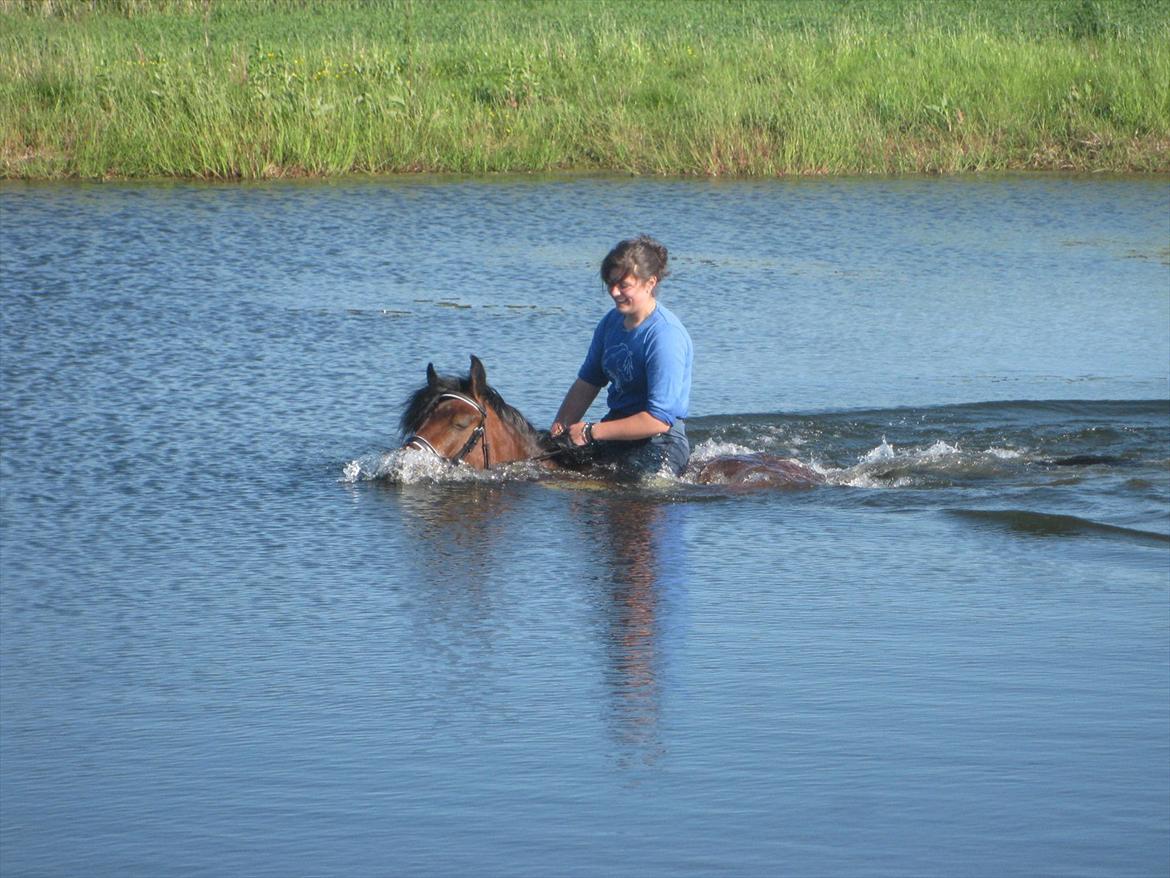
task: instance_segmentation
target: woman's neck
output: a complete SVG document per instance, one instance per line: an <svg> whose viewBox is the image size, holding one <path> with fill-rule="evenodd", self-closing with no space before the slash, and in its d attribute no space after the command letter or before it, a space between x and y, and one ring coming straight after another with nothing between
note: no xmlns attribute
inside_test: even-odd
<svg viewBox="0 0 1170 878"><path fill-rule="evenodd" d="M633 330L643 323L656 309L657 304L656 299L651 301L649 308L643 313L637 313L626 315L623 320L623 325L626 330Z"/></svg>

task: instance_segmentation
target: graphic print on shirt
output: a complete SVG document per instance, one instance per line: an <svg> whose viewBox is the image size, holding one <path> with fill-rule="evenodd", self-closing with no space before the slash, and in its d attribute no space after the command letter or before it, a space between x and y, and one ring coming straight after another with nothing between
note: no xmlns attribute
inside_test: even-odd
<svg viewBox="0 0 1170 878"><path fill-rule="evenodd" d="M633 381L634 377L634 369L633 354L625 343L614 346L606 351L603 363L603 370L612 383L612 388L615 398L621 395L625 385Z"/></svg>

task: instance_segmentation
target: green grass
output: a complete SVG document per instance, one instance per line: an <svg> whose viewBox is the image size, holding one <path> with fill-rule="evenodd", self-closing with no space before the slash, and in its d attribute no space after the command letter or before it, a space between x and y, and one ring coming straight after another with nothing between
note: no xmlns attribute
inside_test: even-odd
<svg viewBox="0 0 1170 878"><path fill-rule="evenodd" d="M252 178L355 173L605 170L664 175L846 174L1041 169L1170 172L1170 0L1071 0L1067 2L862 0L645 0L529 0L525 2L390 0L0 0L0 175L11 178L142 177Z"/></svg>

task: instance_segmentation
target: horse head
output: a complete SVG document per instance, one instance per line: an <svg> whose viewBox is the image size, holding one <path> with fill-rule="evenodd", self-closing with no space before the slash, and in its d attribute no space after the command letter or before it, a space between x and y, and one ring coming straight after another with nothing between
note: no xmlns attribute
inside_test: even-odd
<svg viewBox="0 0 1170 878"><path fill-rule="evenodd" d="M452 463L465 463L477 469L487 469L494 465L538 457L541 449L536 431L520 413L506 403L488 383L483 363L472 354L470 371L466 379L439 376L430 362L426 370L427 383L409 399L401 421L405 446L431 452Z"/></svg>

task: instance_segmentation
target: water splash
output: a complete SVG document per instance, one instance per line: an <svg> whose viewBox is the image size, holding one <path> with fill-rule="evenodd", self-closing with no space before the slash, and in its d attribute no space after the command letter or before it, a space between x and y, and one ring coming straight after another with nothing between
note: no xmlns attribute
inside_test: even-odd
<svg viewBox="0 0 1170 878"><path fill-rule="evenodd" d="M701 464L721 456L742 455L748 455L764 450L751 448L734 442L711 439L707 439L693 447L690 460L692 464Z"/></svg>
<svg viewBox="0 0 1170 878"><path fill-rule="evenodd" d="M1019 450L991 445L985 448L971 447L957 440L936 439L916 445L896 446L883 435L879 444L858 457L856 464L837 467L817 465L829 483L840 486L864 488L914 488L945 487L961 483L1005 476L1027 465L1031 461Z"/></svg>
<svg viewBox="0 0 1170 878"><path fill-rule="evenodd" d="M1024 452L1020 450L995 447L988 448L987 453L992 456L1002 460L1013 460L1021 458Z"/></svg>
<svg viewBox="0 0 1170 878"><path fill-rule="evenodd" d="M894 447L888 443L884 435L881 444L862 457L859 463L864 464L890 460L894 459L897 455Z"/></svg>
<svg viewBox="0 0 1170 878"><path fill-rule="evenodd" d="M428 452L412 448L403 448L377 454L371 454L349 461L344 465L340 482L348 484L382 480L397 484L428 484L500 480L504 471L484 472L465 465L454 465Z"/></svg>

